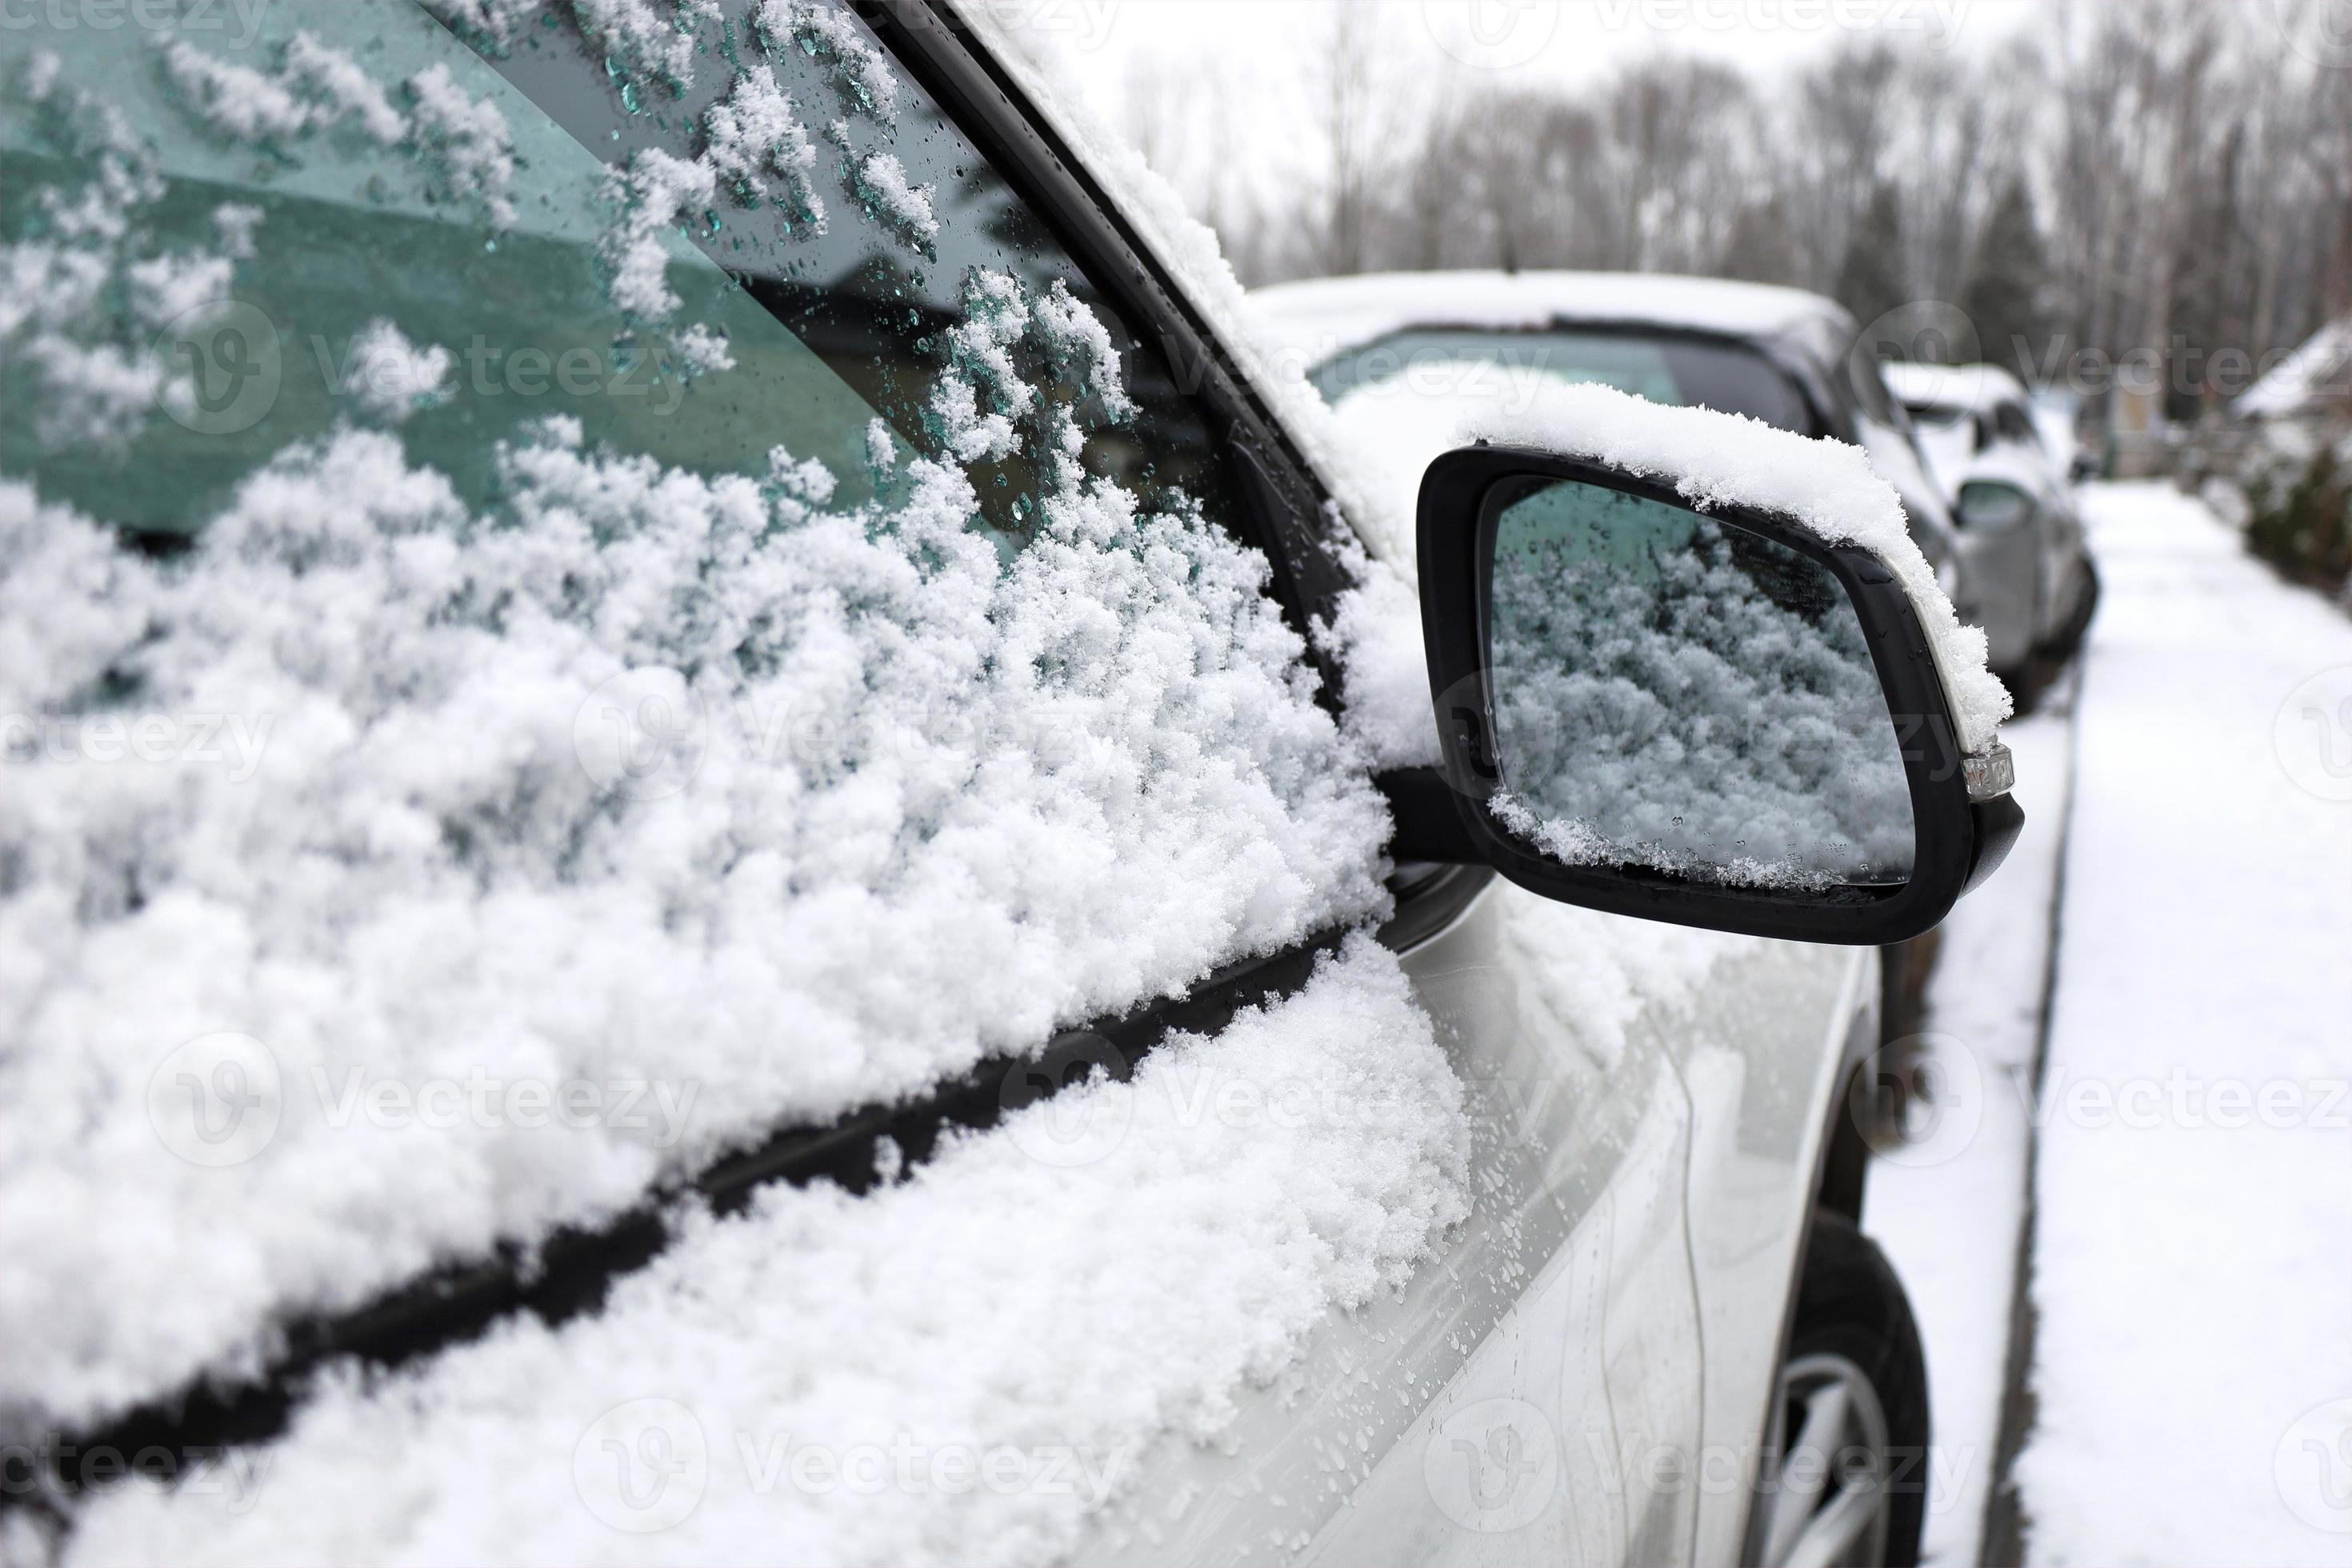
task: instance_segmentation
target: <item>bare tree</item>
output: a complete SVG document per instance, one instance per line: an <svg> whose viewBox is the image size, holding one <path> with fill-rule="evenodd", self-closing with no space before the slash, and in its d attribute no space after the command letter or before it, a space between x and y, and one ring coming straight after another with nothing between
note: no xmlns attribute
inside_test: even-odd
<svg viewBox="0 0 2352 1568"><path fill-rule="evenodd" d="M1339 3L1322 16L1307 109L1307 189L1257 205L1232 183L1234 114L1213 106L1228 78L1172 72L1129 95L1137 138L1220 226L1244 277L1451 267L1622 268L1713 272L1847 294L1864 310L1919 297L1969 301L1991 318L1993 337L2031 339L2028 374L2058 374L2073 350L2170 354L2181 406L2235 389L2212 373L2216 354L2237 349L2252 367L2352 305L2352 71L2326 68L2294 46L2294 0L2273 18L2196 0L2059 0L2039 25L1983 57L1925 56L1869 37L1822 54L1774 82L1686 57L1652 57L1580 88L1471 71L1425 108L1407 103L1380 49L1375 7Z"/></svg>
<svg viewBox="0 0 2352 1568"><path fill-rule="evenodd" d="M1375 10L1357 5L1342 4L1329 7L1316 64L1315 107L1325 158L1323 208L1316 251L1321 270L1333 275L1363 271L1371 226L1370 201L1375 79Z"/></svg>

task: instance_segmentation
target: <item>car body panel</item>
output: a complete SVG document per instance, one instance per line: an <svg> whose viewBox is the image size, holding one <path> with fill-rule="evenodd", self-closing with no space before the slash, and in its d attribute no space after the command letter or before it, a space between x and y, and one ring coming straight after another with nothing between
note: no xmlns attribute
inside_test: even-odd
<svg viewBox="0 0 2352 1568"><path fill-rule="evenodd" d="M1474 1126L1473 1215L1402 1294L1323 1324L1292 1372L1250 1394L1213 1447L1164 1440L1144 1458L1140 1484L1097 1520L1080 1562L1230 1561L1267 1549L1313 1563L1494 1563L1551 1559L1590 1564L1727 1560L1738 1553L1748 1492L1727 1467L1759 1443L1832 1096L1852 1039L1871 1036L1876 971L1869 952L1675 932L1683 963L1705 968L1686 990L1663 983L1641 996L1612 1060L1560 1001L1559 977L1543 974L1513 923L1558 921L1560 910L1498 879L1453 924L1406 953L1406 967L1467 1089ZM1636 954L1652 935L1642 922L1577 914L1609 949ZM1714 1455L1713 1475L1689 1469Z"/></svg>

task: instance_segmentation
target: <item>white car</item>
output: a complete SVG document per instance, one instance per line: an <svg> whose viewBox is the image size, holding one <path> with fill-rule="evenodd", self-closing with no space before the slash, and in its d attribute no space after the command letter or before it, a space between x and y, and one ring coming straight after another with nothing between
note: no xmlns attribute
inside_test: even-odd
<svg viewBox="0 0 2352 1568"><path fill-rule="evenodd" d="M1801 289L1734 280L1663 274L1535 270L1402 273L1309 279L1255 289L1249 303L1360 440L1365 458L1410 496L1422 464L1444 447L1466 412L1485 408L1523 409L1557 384L1605 384L1660 403L1715 407L1799 434L1858 445L1903 500L1915 540L1965 616L1970 598L1943 489L1927 470L1905 412L1880 377L1881 361L1857 346L1856 324L1834 300Z"/></svg>
<svg viewBox="0 0 2352 1568"><path fill-rule="evenodd" d="M1949 497L1978 614L1990 637L1993 666L2014 682L2023 681L2029 663L2038 655L2063 659L2077 643L2096 605L2097 578L2073 491L2076 463L2074 453L2054 451L2024 387L2008 372L1989 363L1955 366L1899 362L1883 367L1888 384L1906 408L1930 466Z"/></svg>
<svg viewBox="0 0 2352 1568"><path fill-rule="evenodd" d="M0 264L16 291L0 318L0 1550L14 1561L1909 1563L1926 1507L1928 1392L1903 1289L1853 1222L1885 1102L1876 947L1927 930L2013 841L2002 701L1883 483L1845 448L1599 389L1428 464L1417 524L1402 537L1307 387L1257 350L1205 237L998 34L992 7L346 1L239 10L88 7L0 31Z"/></svg>

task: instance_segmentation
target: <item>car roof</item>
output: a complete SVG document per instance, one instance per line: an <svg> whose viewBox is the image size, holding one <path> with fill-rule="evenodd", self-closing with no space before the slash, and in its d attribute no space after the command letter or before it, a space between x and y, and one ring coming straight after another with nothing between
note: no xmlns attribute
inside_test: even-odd
<svg viewBox="0 0 2352 1568"><path fill-rule="evenodd" d="M2021 384L2009 371L1990 363L1949 365L1889 360L1882 363L1881 370L1891 392L1898 400L1910 406L1931 405L1987 412L2004 401L2024 402L2027 395Z"/></svg>
<svg viewBox="0 0 2352 1568"><path fill-rule="evenodd" d="M1773 338L1809 321L1843 320L1843 310L1825 297L1777 286L1675 275L1572 271L1465 270L1365 275L1278 284L1254 290L1248 298L1308 368L1340 353L1412 328L1464 327L1536 329L1564 323L1656 326L1750 339Z"/></svg>

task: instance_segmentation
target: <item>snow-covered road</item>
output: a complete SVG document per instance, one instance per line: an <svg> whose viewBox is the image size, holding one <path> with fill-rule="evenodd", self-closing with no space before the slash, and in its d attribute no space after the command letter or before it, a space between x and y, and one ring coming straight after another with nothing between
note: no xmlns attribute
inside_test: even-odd
<svg viewBox="0 0 2352 1568"><path fill-rule="evenodd" d="M2342 1563L2352 1549L2352 1446L2344 1441L2352 1373L2352 620L2312 594L2284 585L2199 503L2161 487L2112 487L2094 492L2090 521L2109 590L2081 671L2074 810L2068 845L2037 1180L2032 1299L2039 1319L2031 1378L2037 1422L2016 1467L2032 1563Z"/></svg>
<svg viewBox="0 0 2352 1568"><path fill-rule="evenodd" d="M1874 1174L1869 1221L1914 1289L1937 1396L1940 1458L1928 1549L1945 1565L1976 1561L1995 1447L2027 1148L2036 1141L2028 1434L2012 1470L2031 1563L2340 1563L2352 1548L2352 620L2312 594L2282 584L2203 506L2164 487L2115 485L2085 492L2107 595L2084 655L2067 736L2066 695L2009 731L2035 826L2014 862L1954 917L1930 1004L1931 1053L1948 1094L1943 1122ZM2053 884L2060 900L2049 1039L2039 1094L2029 1086ZM2072 820L2057 834L2070 739L2074 773Z"/></svg>
<svg viewBox="0 0 2352 1568"><path fill-rule="evenodd" d="M1880 1065L1907 1077L1916 1091L1906 1119L1909 1143L1880 1148L1869 1178L1864 1224L1891 1258L1913 1301L1928 1364L1937 1448L1923 1554L1932 1568L1969 1568L1979 1561L2008 1373L2006 1360L2032 1128L2028 1108L2041 1028L2054 883L2063 836L2072 736L2071 685L2045 693L2034 714L2001 728L2012 752L2028 830L1995 878L1956 907L1945 923L1925 1028L1910 1058L1897 1046Z"/></svg>

